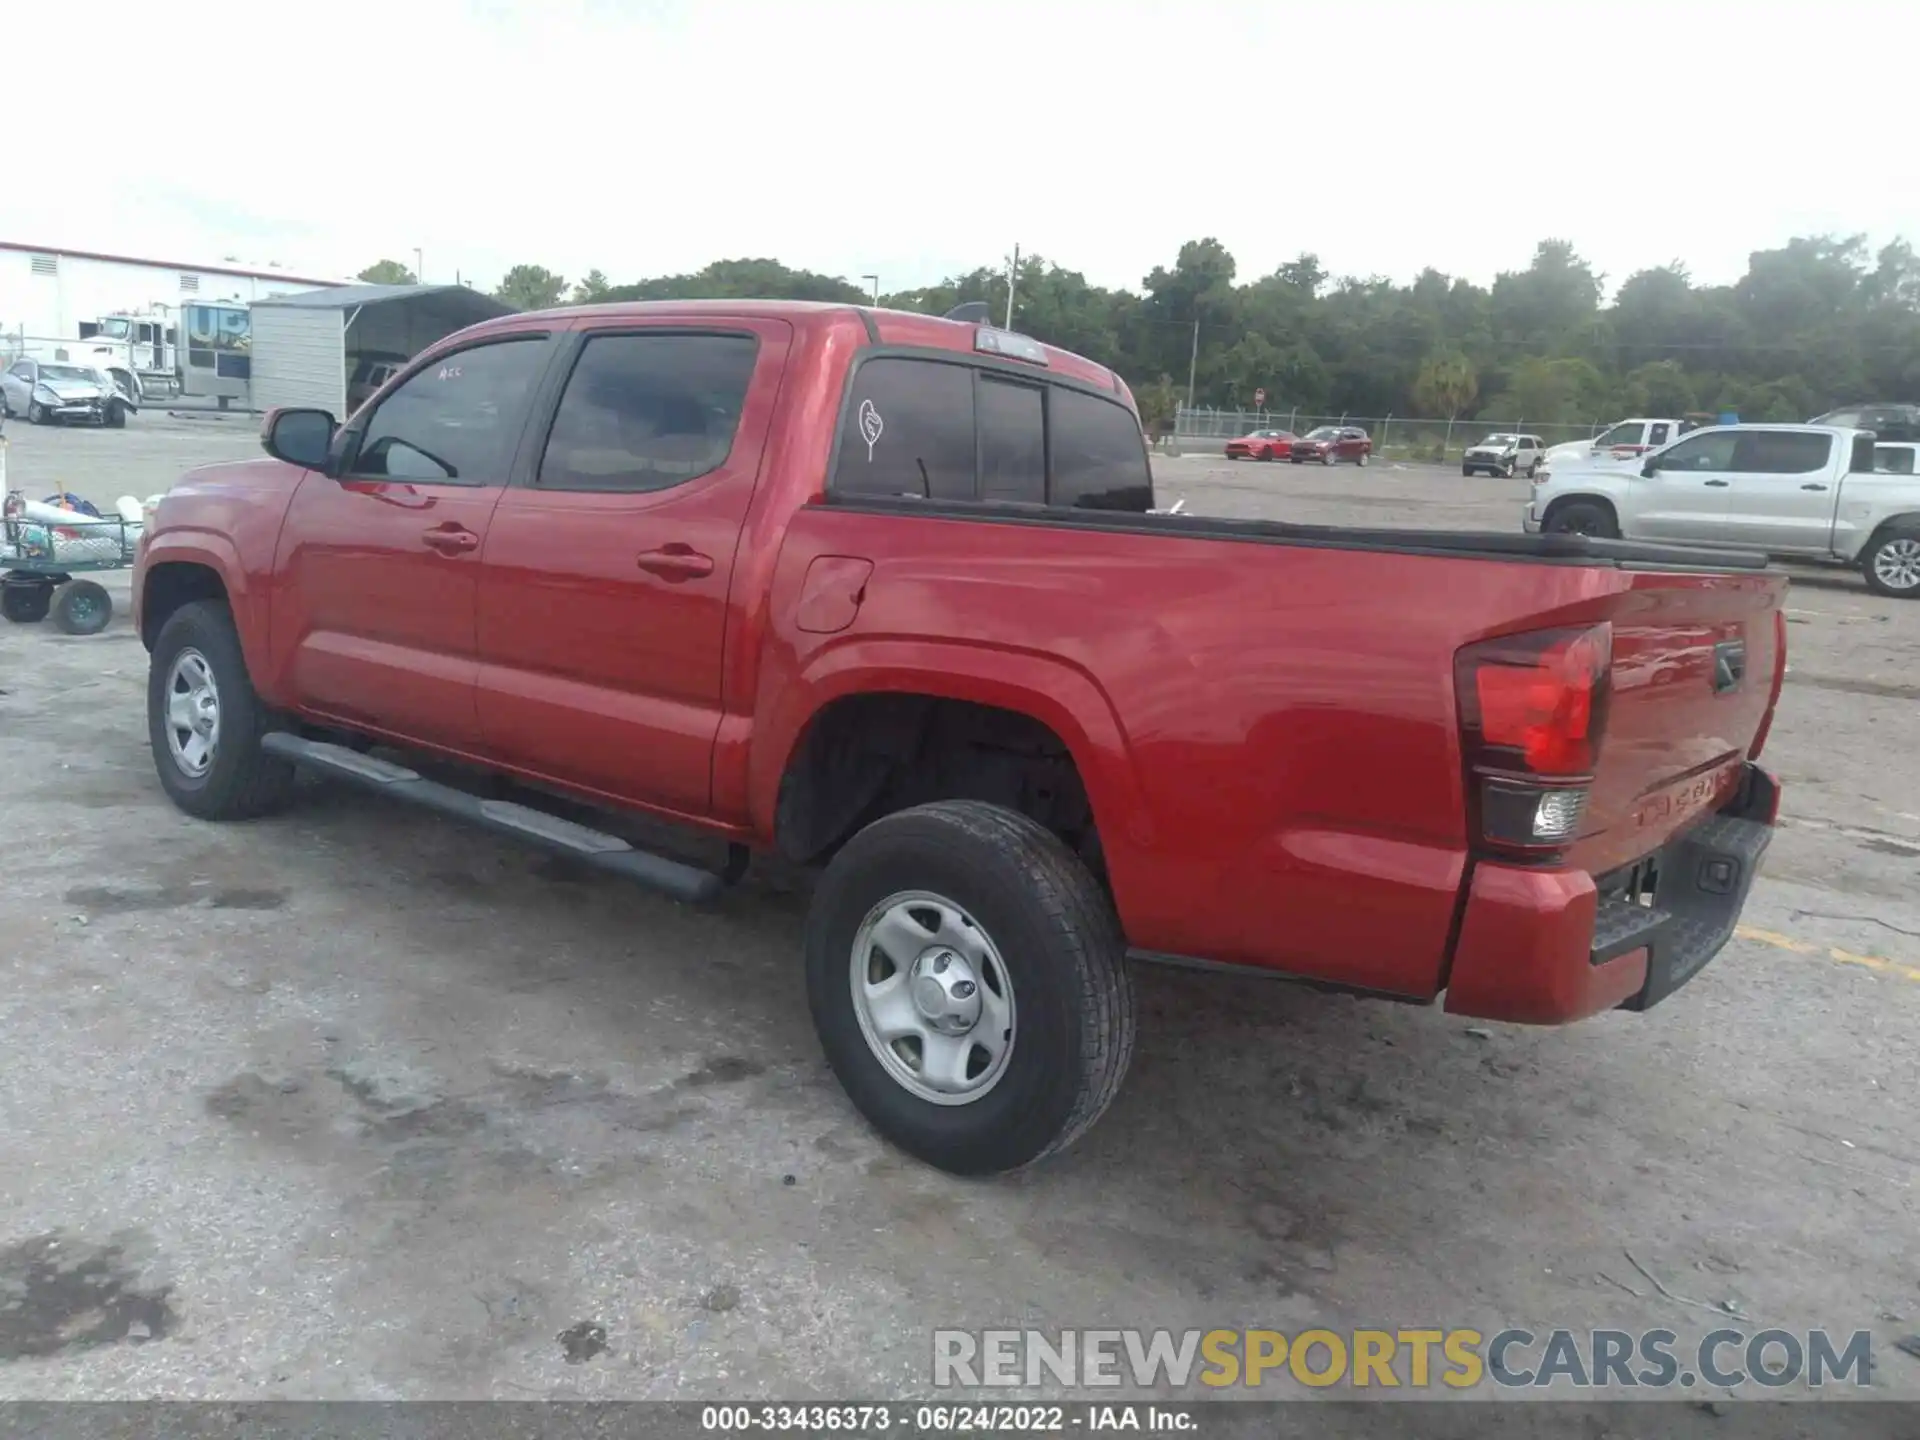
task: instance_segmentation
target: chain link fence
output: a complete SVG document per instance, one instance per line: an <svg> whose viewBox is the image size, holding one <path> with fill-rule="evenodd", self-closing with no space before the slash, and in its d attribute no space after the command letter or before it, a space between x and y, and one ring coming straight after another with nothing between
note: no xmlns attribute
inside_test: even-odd
<svg viewBox="0 0 1920 1440"><path fill-rule="evenodd" d="M1225 410L1182 406L1177 414L1173 438L1176 446L1191 449L1211 448L1259 430L1278 430L1301 436L1318 426L1354 426L1366 429L1373 441L1375 454L1384 458L1441 463L1457 460L1466 448L1497 432L1517 432L1539 436L1548 446L1595 437L1620 417L1604 416L1588 424L1545 424L1520 420L1464 419L1452 420L1415 417L1318 414L1300 410Z"/></svg>

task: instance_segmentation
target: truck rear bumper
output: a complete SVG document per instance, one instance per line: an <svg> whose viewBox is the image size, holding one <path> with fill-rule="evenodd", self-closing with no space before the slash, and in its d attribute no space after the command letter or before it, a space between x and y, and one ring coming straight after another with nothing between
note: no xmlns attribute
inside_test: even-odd
<svg viewBox="0 0 1920 1440"><path fill-rule="evenodd" d="M1780 796L1776 780L1759 766L1748 765L1733 803L1621 872L1603 876L1481 863L1473 871L1451 966L1445 1008L1459 1014L1523 1023L1561 1024L1614 1008L1642 1010L1658 1002L1697 974L1730 939L1771 836Z"/></svg>

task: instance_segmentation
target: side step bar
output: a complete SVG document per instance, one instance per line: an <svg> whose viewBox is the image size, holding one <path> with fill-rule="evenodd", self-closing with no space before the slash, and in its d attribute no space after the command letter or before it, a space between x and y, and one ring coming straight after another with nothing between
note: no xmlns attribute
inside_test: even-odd
<svg viewBox="0 0 1920 1440"><path fill-rule="evenodd" d="M419 805L543 847L649 887L688 904L710 903L726 886L723 875L637 848L623 839L520 804L482 798L426 778L411 769L337 745L277 731L262 736L261 748L302 768L347 781L378 794Z"/></svg>

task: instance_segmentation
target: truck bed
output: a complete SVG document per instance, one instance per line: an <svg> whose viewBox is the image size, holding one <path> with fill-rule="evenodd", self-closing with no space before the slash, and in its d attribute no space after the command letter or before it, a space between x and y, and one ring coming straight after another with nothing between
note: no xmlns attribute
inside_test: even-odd
<svg viewBox="0 0 1920 1440"><path fill-rule="evenodd" d="M1654 852L1721 798L1752 749L1773 701L1785 580L1761 557L1577 537L1355 529L1179 515L1140 515L865 498L803 506L790 523L773 586L773 623L785 643L771 647L759 694L806 696L833 674L871 666L907 676L935 668L955 678L953 693L1045 716L1073 751L1091 797L1116 900L1131 945L1146 952L1253 966L1415 998L1445 987L1458 918L1475 864L1453 660L1463 645L1553 627L1612 625L1611 713L1584 828L1560 866L1584 885ZM853 624L833 635L803 632L790 621L813 559L858 556L874 564ZM1714 649L1733 636L1746 647L1737 691L1713 692Z"/></svg>

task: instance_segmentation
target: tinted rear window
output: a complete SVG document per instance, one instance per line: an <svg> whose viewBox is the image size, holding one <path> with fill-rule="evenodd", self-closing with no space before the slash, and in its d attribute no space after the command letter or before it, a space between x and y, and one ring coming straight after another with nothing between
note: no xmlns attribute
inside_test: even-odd
<svg viewBox="0 0 1920 1440"><path fill-rule="evenodd" d="M1049 503L1058 506L1143 512L1152 508L1152 483L1142 436L1133 415L1124 406L1078 391L1057 387L1051 391L1049 443L1051 463Z"/></svg>
<svg viewBox="0 0 1920 1440"><path fill-rule="evenodd" d="M1757 431L1740 434L1733 465L1734 470L1755 473L1800 474L1814 471L1826 466L1832 447L1832 437L1826 434L1786 431Z"/></svg>
<svg viewBox="0 0 1920 1440"><path fill-rule="evenodd" d="M1008 382L982 374L977 392L979 436L980 496L983 500L1044 503L1046 449L1043 390L1039 387Z"/></svg>
<svg viewBox="0 0 1920 1440"><path fill-rule="evenodd" d="M879 358L861 366L853 378L833 487L838 494L909 496L946 500L974 500L976 466L973 371L965 365L904 358Z"/></svg>

